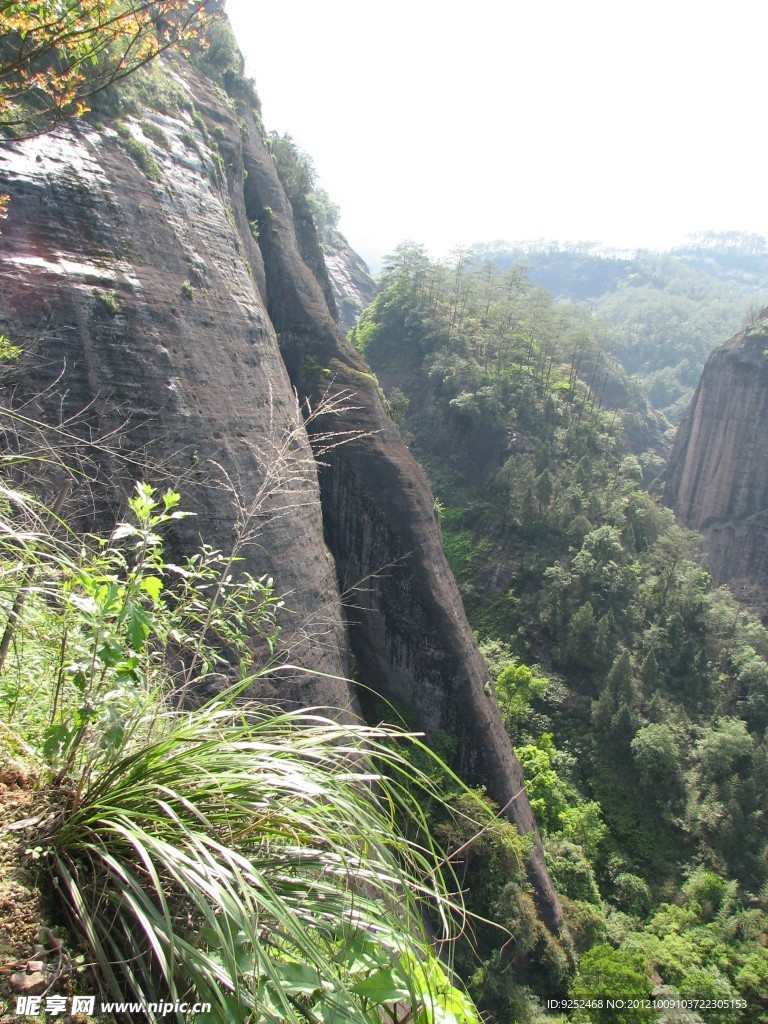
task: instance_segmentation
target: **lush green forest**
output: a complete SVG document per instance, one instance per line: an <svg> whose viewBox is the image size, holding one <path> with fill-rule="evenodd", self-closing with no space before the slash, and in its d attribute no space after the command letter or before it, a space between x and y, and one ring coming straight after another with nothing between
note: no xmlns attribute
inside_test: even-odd
<svg viewBox="0 0 768 1024"><path fill-rule="evenodd" d="M733 335L768 299L768 247L764 238L737 232L709 233L693 236L687 244L664 254L641 251L630 256L611 254L589 246L561 246L543 243L516 247L500 243L474 246L472 252L476 262L490 261L504 272L516 266L525 267L531 281L553 293L560 300L575 302L589 309L602 327L605 346L643 388L653 404L674 423L679 422L699 378L704 361L715 345Z"/></svg>
<svg viewBox="0 0 768 1024"><path fill-rule="evenodd" d="M401 430L427 468L435 490L447 552L490 667L496 694L522 764L581 965L570 990L572 998L650 996L715 1000L709 1009L577 1010L569 1020L768 1021L768 955L763 940L768 922L765 813L768 706L768 634L724 589L714 590L699 557L697 537L677 527L670 512L641 485L659 467L655 424L642 400L607 354L607 332L580 306L557 303L514 264L503 271L495 261L474 262L462 251L449 266L433 263L417 245L399 248L386 266L379 295L352 335L376 373ZM507 923L514 942L490 934L478 944L483 966L467 973L477 1002L501 1021L539 1019L529 993L547 997L567 987L567 972L554 949L538 947L523 927L525 890L497 889L477 864L466 882L483 913Z"/></svg>

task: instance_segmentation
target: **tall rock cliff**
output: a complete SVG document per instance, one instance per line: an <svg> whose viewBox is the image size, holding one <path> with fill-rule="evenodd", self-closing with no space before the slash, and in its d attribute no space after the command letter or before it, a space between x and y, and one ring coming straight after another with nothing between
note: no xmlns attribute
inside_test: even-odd
<svg viewBox="0 0 768 1024"><path fill-rule="evenodd" d="M174 543L189 547L198 537L226 549L239 529L252 532L244 567L274 576L287 603L282 627L294 661L326 675L273 680L268 696L356 711L354 689L340 678L356 671L361 683L388 698L406 701L428 737L447 730L457 739L456 767L469 782L483 784L523 833L535 833L529 871L542 915L552 929L561 926L560 908L546 870L521 771L493 700L484 691L488 673L475 644L444 556L429 487L385 411L374 377L343 338L332 311L332 292L312 223L293 215L247 90L233 78L228 95L181 61L164 68L174 101L153 102L109 127L78 125L0 151L0 190L11 195L10 215L0 238L0 330L25 350L19 389L39 393L38 404L49 417L79 417L79 430L98 434L120 429L128 463L119 452L99 453L101 515L115 516L145 459L176 482L197 518L184 520Z"/></svg>
<svg viewBox="0 0 768 1024"><path fill-rule="evenodd" d="M684 525L704 534L709 566L716 584L726 583L765 617L768 612L768 354L768 310L760 318L710 355L693 398L680 426L666 472L665 498Z"/></svg>

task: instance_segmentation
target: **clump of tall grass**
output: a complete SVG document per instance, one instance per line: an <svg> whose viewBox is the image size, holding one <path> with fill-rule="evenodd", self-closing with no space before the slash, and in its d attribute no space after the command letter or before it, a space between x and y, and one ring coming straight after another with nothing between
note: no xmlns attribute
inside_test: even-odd
<svg viewBox="0 0 768 1024"><path fill-rule="evenodd" d="M403 814L418 818L418 806L410 793L416 780L407 759L391 748L391 731L338 725L314 716L249 710L246 719L228 695L191 714L172 714L151 740L129 750L93 777L76 801L64 809L51 835L51 867L110 989L149 1002L161 991L172 1000L212 1002L212 1019L232 1021L372 1021L382 1007L405 1001L429 1021L438 1007L444 1016L451 1003L466 1011L469 1004L448 983L425 934L420 906L440 910L446 926L454 909L434 851L404 839L395 821Z"/></svg>

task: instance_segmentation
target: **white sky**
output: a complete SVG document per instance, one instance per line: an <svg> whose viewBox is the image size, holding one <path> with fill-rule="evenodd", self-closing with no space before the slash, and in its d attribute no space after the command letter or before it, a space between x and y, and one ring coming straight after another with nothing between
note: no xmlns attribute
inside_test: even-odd
<svg viewBox="0 0 768 1024"><path fill-rule="evenodd" d="M539 238L599 242L610 246L665 248L693 231L738 229L768 236L765 110L768 5L756 0L462 0L227 0L227 9L261 98L266 128L287 132L313 158L321 183L343 210L340 226L354 248L373 264L403 240L415 240L439 255L458 244Z"/></svg>

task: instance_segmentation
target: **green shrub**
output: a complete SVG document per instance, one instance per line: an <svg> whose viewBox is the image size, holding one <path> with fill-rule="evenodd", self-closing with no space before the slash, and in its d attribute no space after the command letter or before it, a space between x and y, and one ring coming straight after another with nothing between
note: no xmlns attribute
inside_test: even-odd
<svg viewBox="0 0 768 1024"><path fill-rule="evenodd" d="M170 151L171 147L171 142L169 137L163 129L158 125L153 122L145 120L141 122L141 129L144 135L166 151Z"/></svg>
<svg viewBox="0 0 768 1024"><path fill-rule="evenodd" d="M161 182L163 178L162 169L147 146L134 137L125 126L119 126L118 131L127 151L145 175L151 181Z"/></svg>
<svg viewBox="0 0 768 1024"><path fill-rule="evenodd" d="M633 916L639 918L645 918L653 906L652 896L647 884L641 877L629 872L621 872L616 877L614 883L614 900L621 909Z"/></svg>
<svg viewBox="0 0 768 1024"><path fill-rule="evenodd" d="M111 290L106 292L99 291L97 294L104 308L112 318L119 312L119 306L116 294L114 290Z"/></svg>
<svg viewBox="0 0 768 1024"><path fill-rule="evenodd" d="M600 906L601 902L599 892L592 868L582 851L572 843L558 837L548 839L545 848L547 866L557 889L573 900Z"/></svg>
<svg viewBox="0 0 768 1024"><path fill-rule="evenodd" d="M0 363L14 361L20 358L23 351L20 347L13 344L10 339L0 333Z"/></svg>

